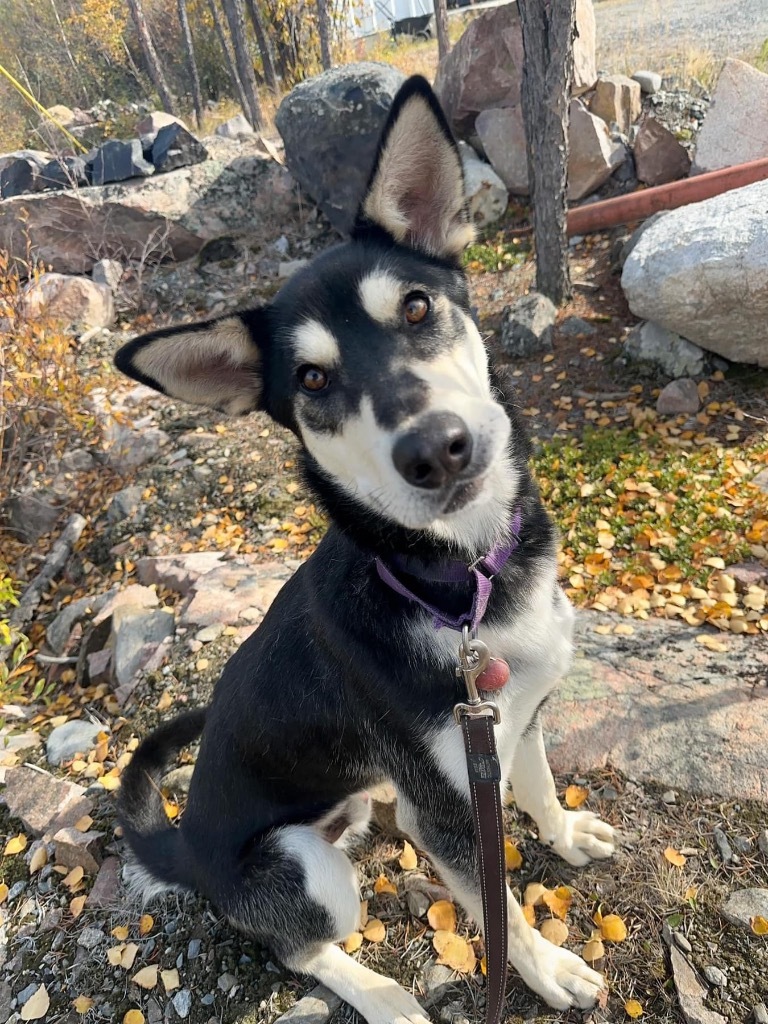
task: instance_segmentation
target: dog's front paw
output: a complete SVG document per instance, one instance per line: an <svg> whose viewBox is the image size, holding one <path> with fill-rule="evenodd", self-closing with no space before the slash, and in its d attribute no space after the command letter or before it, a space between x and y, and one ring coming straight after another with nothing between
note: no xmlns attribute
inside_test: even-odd
<svg viewBox="0 0 768 1024"><path fill-rule="evenodd" d="M604 859L610 857L615 849L613 828L590 811L564 811L558 831L555 835L546 837L546 841L556 853L568 863L575 866L583 866L593 859Z"/></svg>
<svg viewBox="0 0 768 1024"><path fill-rule="evenodd" d="M553 1008L563 1010L573 1007L588 1009L596 1003L601 992L605 987L605 981L602 975L592 969L579 957L567 950L556 946L544 939L538 932L534 932L534 955L533 960L516 967L525 982Z"/></svg>
<svg viewBox="0 0 768 1024"><path fill-rule="evenodd" d="M412 995L406 991L398 984L388 979L381 979L382 984L371 989L369 994L372 1004L371 1008L366 1007L360 1008L369 1024L430 1024L429 1019L421 1006Z"/></svg>

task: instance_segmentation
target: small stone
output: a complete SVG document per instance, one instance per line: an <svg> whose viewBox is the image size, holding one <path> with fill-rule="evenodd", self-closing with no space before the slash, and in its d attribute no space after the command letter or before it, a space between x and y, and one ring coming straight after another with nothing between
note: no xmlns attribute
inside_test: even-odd
<svg viewBox="0 0 768 1024"><path fill-rule="evenodd" d="M215 1000L215 994L211 992L212 993L208 993L201 997L200 1001L202 1005L209 1006L213 1004Z"/></svg>
<svg viewBox="0 0 768 1024"><path fill-rule="evenodd" d="M179 794L188 794L194 771L194 764L183 765L168 772L162 779L162 787Z"/></svg>
<svg viewBox="0 0 768 1024"><path fill-rule="evenodd" d="M656 72L645 70L641 70L636 72L630 77L640 85L642 93L648 95L653 95L662 89L662 76Z"/></svg>
<svg viewBox="0 0 768 1024"><path fill-rule="evenodd" d="M115 905L120 889L120 866L118 858L114 856L106 858L99 869L96 879L87 899L87 907L92 908L101 908Z"/></svg>
<svg viewBox="0 0 768 1024"><path fill-rule="evenodd" d="M715 966L707 966L703 968L703 973L705 977L711 984L724 988L727 986L728 981L727 977L722 970Z"/></svg>
<svg viewBox="0 0 768 1024"><path fill-rule="evenodd" d="M704 1003L706 992L700 983L694 971L681 952L672 946L670 953L673 977L682 1013L688 1024L727 1024L725 1017L707 1008Z"/></svg>
<svg viewBox="0 0 768 1024"><path fill-rule="evenodd" d="M78 945L88 950L92 950L106 940L106 935L101 929L90 926L83 929L77 941Z"/></svg>
<svg viewBox="0 0 768 1024"><path fill-rule="evenodd" d="M721 912L724 918L732 924L751 930L750 920L760 915L768 920L768 888L747 888L732 893L722 907Z"/></svg>
<svg viewBox="0 0 768 1024"><path fill-rule="evenodd" d="M598 79L589 109L608 124L617 123L621 132L625 134L640 115L642 109L641 98L641 88L638 82L623 75L610 75Z"/></svg>
<svg viewBox="0 0 768 1024"><path fill-rule="evenodd" d="M253 135L255 131L243 114L239 114L216 127L215 134L223 138L236 140L241 135Z"/></svg>
<svg viewBox="0 0 768 1024"><path fill-rule="evenodd" d="M88 754L96 745L98 736L101 731L110 731L100 724L84 720L73 720L56 727L50 734L46 742L46 756L50 765L59 766L64 762L72 759L77 753Z"/></svg>
<svg viewBox="0 0 768 1024"><path fill-rule="evenodd" d="M763 1002L756 1004L753 1008L753 1014L756 1024L768 1024L768 1009Z"/></svg>
<svg viewBox="0 0 768 1024"><path fill-rule="evenodd" d="M673 790L667 790L662 796L662 800L665 804L670 805L674 805L676 802L677 793Z"/></svg>
<svg viewBox="0 0 768 1024"><path fill-rule="evenodd" d="M753 852L753 845L752 841L745 837L741 836L734 836L731 841L734 848L741 854L748 856Z"/></svg>
<svg viewBox="0 0 768 1024"><path fill-rule="evenodd" d="M589 336L596 333L595 327L587 321L577 316L570 316L563 321L559 326L559 331L563 334L569 337Z"/></svg>
<svg viewBox="0 0 768 1024"><path fill-rule="evenodd" d="M7 806L11 815L21 819L27 831L36 836L52 835L60 829L74 824L93 809L92 801L85 795L85 790L77 784L54 778L48 774L39 772L25 766L18 766L7 771L2 800Z"/></svg>
<svg viewBox="0 0 768 1024"><path fill-rule="evenodd" d="M763 830L758 837L758 847L760 851L764 856L768 858L768 830Z"/></svg>
<svg viewBox="0 0 768 1024"><path fill-rule="evenodd" d="M13 884L9 889L7 897L8 902L12 902L16 899L26 890L27 886L26 881L20 880Z"/></svg>
<svg viewBox="0 0 768 1024"><path fill-rule="evenodd" d="M68 451L63 454L59 462L59 471L67 473L75 473L86 472L94 468L97 464L96 460L87 449L77 448Z"/></svg>
<svg viewBox="0 0 768 1024"><path fill-rule="evenodd" d="M83 276L46 272L26 285L24 291L24 312L31 318L55 319L66 326L78 329L111 327L115 319L114 299L111 290L105 285Z"/></svg>
<svg viewBox="0 0 768 1024"><path fill-rule="evenodd" d="M194 960L200 955L202 942L198 939L190 939L188 946L187 956L189 960Z"/></svg>
<svg viewBox="0 0 768 1024"><path fill-rule="evenodd" d="M150 655L165 638L173 636L175 621L173 612L165 609L147 609L135 606L122 606L115 609L112 619L113 669L115 679L119 687L127 687L133 682L136 675L146 664Z"/></svg>
<svg viewBox="0 0 768 1024"><path fill-rule="evenodd" d="M733 851L723 830L716 825L713 830L713 836L719 852L722 862L725 864L731 863L733 856Z"/></svg>
<svg viewBox="0 0 768 1024"><path fill-rule="evenodd" d="M124 272L123 266L119 261L111 259L103 259L96 262L93 267L91 273L91 278L98 283L108 286L114 294L123 276Z"/></svg>
<svg viewBox="0 0 768 1024"><path fill-rule="evenodd" d="M406 895L406 901L409 911L414 917L419 918L423 917L428 911L430 904L428 897L423 893L417 890L409 890Z"/></svg>
<svg viewBox="0 0 768 1024"><path fill-rule="evenodd" d="M218 977L217 984L219 989L226 994L237 985L237 979L230 973L226 972Z"/></svg>
<svg viewBox="0 0 768 1024"><path fill-rule="evenodd" d="M173 996L172 1003L174 1008L179 1017L183 1019L189 1015L192 1004L192 993L187 989L182 989Z"/></svg>
<svg viewBox="0 0 768 1024"><path fill-rule="evenodd" d="M502 314L501 337L501 346L505 354L518 358L524 358L550 350L552 346L552 331L556 316L556 306L545 296L533 292L520 298L511 306L506 307Z"/></svg>
<svg viewBox="0 0 768 1024"><path fill-rule="evenodd" d="M23 1006L34 993L38 990L39 986L36 982L33 982L18 993L16 997L18 1005Z"/></svg>
<svg viewBox="0 0 768 1024"><path fill-rule="evenodd" d="M673 934L674 943L685 952L689 954L692 952L692 948L688 939L679 931L675 931Z"/></svg>
<svg viewBox="0 0 768 1024"><path fill-rule="evenodd" d="M134 516L140 505L144 491L143 487L136 485L131 485L115 493L107 510L107 517L110 523L116 524Z"/></svg>
<svg viewBox="0 0 768 1024"><path fill-rule="evenodd" d="M599 791L598 794L599 798L608 801L613 801L618 800L619 794L616 788L609 784L605 784Z"/></svg>
<svg viewBox="0 0 768 1024"><path fill-rule="evenodd" d="M218 639L224 628L222 624L218 623L204 627L195 634L195 639L203 643L209 643Z"/></svg>
<svg viewBox="0 0 768 1024"><path fill-rule="evenodd" d="M18 534L24 542L31 544L54 529L59 519L59 509L49 502L42 492L28 491L8 499L6 509L8 524L10 531Z"/></svg>
<svg viewBox="0 0 768 1024"><path fill-rule="evenodd" d="M665 386L659 395L656 404L656 410L661 415L695 414L700 409L700 399L695 381L689 378L681 378L671 382Z"/></svg>
<svg viewBox="0 0 768 1024"><path fill-rule="evenodd" d="M101 855L100 844L105 834L94 830L83 833L73 827L60 829L53 837L55 847L55 859L56 863L70 869L81 866L86 874L96 874L101 864Z"/></svg>
<svg viewBox="0 0 768 1024"><path fill-rule="evenodd" d="M689 154L672 132L654 118L646 117L641 123L636 134L633 149L636 172L638 180L652 186L668 183L685 177L689 174L691 162Z"/></svg>

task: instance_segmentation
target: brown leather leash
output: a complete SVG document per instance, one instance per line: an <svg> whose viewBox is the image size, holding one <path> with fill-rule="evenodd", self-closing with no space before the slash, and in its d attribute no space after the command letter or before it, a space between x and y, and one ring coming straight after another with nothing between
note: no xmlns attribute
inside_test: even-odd
<svg viewBox="0 0 768 1024"><path fill-rule="evenodd" d="M507 971L507 919L506 874L502 804L500 788L501 772L495 744L494 725L500 721L499 709L494 702L481 699L477 686L477 678L487 669L490 659L485 643L469 636L469 628L465 626L462 633L457 674L463 676L467 690L467 702L454 705L454 716L462 731L466 755L480 875L486 957L486 1024L499 1024L503 1012Z"/></svg>

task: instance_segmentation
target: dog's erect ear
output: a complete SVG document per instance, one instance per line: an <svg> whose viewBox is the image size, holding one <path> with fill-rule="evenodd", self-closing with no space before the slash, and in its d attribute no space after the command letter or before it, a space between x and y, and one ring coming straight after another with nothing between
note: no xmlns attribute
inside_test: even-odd
<svg viewBox="0 0 768 1024"><path fill-rule="evenodd" d="M263 387L261 345L269 333L264 311L258 310L202 323L160 330L134 339L119 350L115 357L115 365L122 372L138 381L163 393L190 403L210 406L232 415L244 414L260 407Z"/></svg>
<svg viewBox="0 0 768 1024"><path fill-rule="evenodd" d="M403 85L396 96L381 138L374 168L359 211L353 237L361 237L373 227L381 229L398 242L442 258L455 260L475 235L468 218L461 157L444 115L430 86L424 78L415 75Z"/></svg>

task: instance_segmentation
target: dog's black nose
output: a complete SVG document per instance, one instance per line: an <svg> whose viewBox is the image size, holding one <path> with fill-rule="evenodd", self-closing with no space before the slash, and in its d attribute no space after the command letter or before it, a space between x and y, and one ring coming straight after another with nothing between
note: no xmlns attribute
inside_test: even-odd
<svg viewBox="0 0 768 1024"><path fill-rule="evenodd" d="M398 439L393 450L394 465L403 478L412 486L427 489L436 489L443 486L469 465L472 455L472 437L466 424L458 415L451 413L432 413L422 419L417 427L408 432Z"/></svg>

